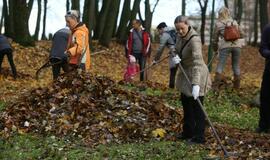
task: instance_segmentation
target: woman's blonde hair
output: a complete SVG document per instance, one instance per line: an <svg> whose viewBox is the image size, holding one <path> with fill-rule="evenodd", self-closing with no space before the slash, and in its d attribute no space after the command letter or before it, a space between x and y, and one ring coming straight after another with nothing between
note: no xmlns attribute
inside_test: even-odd
<svg viewBox="0 0 270 160"><path fill-rule="evenodd" d="M221 20L231 19L231 17L229 9L225 7L223 7L219 10L218 15L218 19Z"/></svg>

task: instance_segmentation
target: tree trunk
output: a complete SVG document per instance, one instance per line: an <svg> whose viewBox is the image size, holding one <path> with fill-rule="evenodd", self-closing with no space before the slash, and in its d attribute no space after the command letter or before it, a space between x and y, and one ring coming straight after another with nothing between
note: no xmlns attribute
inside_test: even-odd
<svg viewBox="0 0 270 160"><path fill-rule="evenodd" d="M151 11L150 0L145 0L145 18L144 25L147 32L150 33L152 22L152 20L153 14L157 5L159 1L160 0L156 0L155 6L153 7L153 11Z"/></svg>
<svg viewBox="0 0 270 160"><path fill-rule="evenodd" d="M2 12L1 16L0 29L0 35L2 32L2 27L5 27L5 25L4 22L5 24L4 19L6 22L5 17L7 17L6 14L8 14L7 11L7 1L5 0L3 0Z"/></svg>
<svg viewBox="0 0 270 160"><path fill-rule="evenodd" d="M5 35L9 37L14 38L15 36L14 28L14 24L13 21L14 23L13 16L14 18L13 10L14 6L13 8L13 1L9 1L9 5L7 0L3 0L3 10L5 10L4 20L5 30Z"/></svg>
<svg viewBox="0 0 270 160"><path fill-rule="evenodd" d="M133 6L130 17L130 21L129 28L130 29L132 24L131 23L132 20L136 19L136 15L137 15L140 9L140 4L141 0L135 0Z"/></svg>
<svg viewBox="0 0 270 160"><path fill-rule="evenodd" d="M207 8L208 0L203 0L204 4L202 4L201 0L198 0L201 10L201 26L200 30L201 34L201 38L202 44L205 44L205 35L204 31L205 32L206 16L206 12Z"/></svg>
<svg viewBox="0 0 270 160"><path fill-rule="evenodd" d="M83 23L85 23L89 30L89 43L91 49L92 47L92 32L94 28L95 24L95 14L96 0L85 0L84 6L83 19Z"/></svg>
<svg viewBox="0 0 270 160"><path fill-rule="evenodd" d="M121 16L120 21L120 22L117 33L117 37L119 42L121 43L125 43L125 42L127 38L127 33L128 35L127 30L128 24L130 17L131 13L130 8L130 0L125 0L124 3Z"/></svg>
<svg viewBox="0 0 270 160"><path fill-rule="evenodd" d="M152 19L152 15L151 11L150 4L149 0L145 0L145 18L144 25L145 29L149 34L150 32Z"/></svg>
<svg viewBox="0 0 270 160"><path fill-rule="evenodd" d="M89 15L90 17L89 12L89 8L90 0L85 0L84 3L83 14L82 21L88 28L89 30Z"/></svg>
<svg viewBox="0 0 270 160"><path fill-rule="evenodd" d="M120 4L120 0L113 0L110 5L110 12L107 13L107 17L103 32L102 31L101 39L100 37L99 42L103 45L108 47L112 37L114 35L113 30L114 32L114 25L116 24L115 22L117 19L119 11Z"/></svg>
<svg viewBox="0 0 270 160"><path fill-rule="evenodd" d="M236 19L239 25L241 22L243 11L243 4L242 0L238 0L237 3L237 10Z"/></svg>
<svg viewBox="0 0 270 160"><path fill-rule="evenodd" d="M99 0L95 0L95 14L92 16L95 16L94 21L93 31L94 30L95 30L96 27L98 22L99 16L99 12L100 14L99 9Z"/></svg>
<svg viewBox="0 0 270 160"><path fill-rule="evenodd" d="M80 11L80 0L71 0L71 4L72 2L71 7L72 10L76 10Z"/></svg>
<svg viewBox="0 0 270 160"><path fill-rule="evenodd" d="M70 9L70 0L66 0L66 11L67 13Z"/></svg>
<svg viewBox="0 0 270 160"><path fill-rule="evenodd" d="M43 29L42 36L42 40L46 40L47 39L46 36L46 22L47 8L47 0L44 0L44 7L43 22Z"/></svg>
<svg viewBox="0 0 270 160"><path fill-rule="evenodd" d="M37 16L36 27L34 35L34 39L37 40L38 40L40 28L41 16L41 5L42 1L41 3L42 0L37 0L38 6L38 12Z"/></svg>
<svg viewBox="0 0 270 160"><path fill-rule="evenodd" d="M26 0L11 0L9 1L13 1L13 8L14 18L13 16L14 24L14 31L16 36L13 37L15 41L23 45L34 45L34 42L31 36L30 35L28 26L28 22L32 8L33 4L33 0L29 0L28 4Z"/></svg>
<svg viewBox="0 0 270 160"><path fill-rule="evenodd" d="M267 5L268 7L267 3L268 5L268 0L259 0L260 16L260 24L261 34L263 31L264 26L268 23L268 9Z"/></svg>
<svg viewBox="0 0 270 160"><path fill-rule="evenodd" d="M259 0L256 0L255 2L254 17L254 40L252 45L255 46L257 45L258 37L258 8Z"/></svg>
<svg viewBox="0 0 270 160"><path fill-rule="evenodd" d="M227 7L229 7L228 4L228 0L224 0L224 3L225 7L229 8Z"/></svg>
<svg viewBox="0 0 270 160"><path fill-rule="evenodd" d="M185 16L186 8L186 0L182 0L182 15Z"/></svg>
<svg viewBox="0 0 270 160"><path fill-rule="evenodd" d="M97 24L94 36L95 39L99 39L101 37L102 33L104 30L105 24L107 20L107 16L110 10L110 7L112 0L103 0L102 8L99 14L98 19L98 24Z"/></svg>

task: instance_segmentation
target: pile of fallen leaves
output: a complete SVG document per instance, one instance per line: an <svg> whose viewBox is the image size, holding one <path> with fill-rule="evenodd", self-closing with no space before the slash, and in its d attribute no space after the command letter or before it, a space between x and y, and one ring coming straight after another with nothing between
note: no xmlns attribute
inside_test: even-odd
<svg viewBox="0 0 270 160"><path fill-rule="evenodd" d="M2 129L6 135L14 131L21 133L30 132L45 134L54 134L59 136L74 137L82 138L87 145L93 146L101 143L114 142L119 143L147 141L154 137L161 138L171 139L172 133L179 132L180 128L180 123L182 118L180 110L171 108L165 105L157 98L139 95L138 93L130 92L120 88L118 84L108 78L101 76L95 76L81 72L71 72L73 73L61 77L49 87L35 89L30 92L26 92L19 100L7 106L0 116Z"/></svg>

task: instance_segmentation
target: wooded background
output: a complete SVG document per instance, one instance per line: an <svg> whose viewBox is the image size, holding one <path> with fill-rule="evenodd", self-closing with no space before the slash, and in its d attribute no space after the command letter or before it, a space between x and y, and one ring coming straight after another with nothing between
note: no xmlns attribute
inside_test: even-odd
<svg viewBox="0 0 270 160"><path fill-rule="evenodd" d="M151 30L153 13L155 15L155 10L160 0L143 0L145 1L139 0L83 0L82 4L79 0L67 0L62 3L66 6L66 10L75 9L80 10L82 18L82 22L86 24L92 34L89 35L92 40L98 40L100 44L108 47L113 38L115 39L120 43L124 43L127 38L128 32L131 27L130 21L133 19L138 18L143 22L143 25L149 33ZM46 30L47 6L48 0L7 0L2 0L2 10L0 23L0 27L4 29L4 34L23 45L34 45L34 41L39 39L39 35L41 31L42 33L41 39L48 39L45 34ZM231 10L233 16L241 25L245 27L247 35L245 39L250 45L257 45L262 29L269 22L268 12L269 4L269 0L217 0L213 1L205 0L178 0L182 7L181 14L186 16L186 9L189 4L199 3L200 9L200 17L195 17L201 21L198 30L201 35L202 43L205 44L205 37L210 35L211 28L209 27L211 16L211 12L206 12L213 9L207 7L215 5L208 3L221 2ZM38 9L35 31L33 35L30 35L28 21L35 1ZM144 5L144 14L141 10L142 2ZM215 11L213 15L217 18L217 11ZM121 5L123 2L122 9L120 9ZM119 25L117 22L119 18ZM43 22L41 27L41 21ZM84 5L81 7L80 4Z"/></svg>

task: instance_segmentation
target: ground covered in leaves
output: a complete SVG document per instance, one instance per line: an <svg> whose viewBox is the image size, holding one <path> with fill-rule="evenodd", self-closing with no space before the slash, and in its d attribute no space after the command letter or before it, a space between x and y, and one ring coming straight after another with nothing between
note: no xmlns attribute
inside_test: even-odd
<svg viewBox="0 0 270 160"><path fill-rule="evenodd" d="M0 101L7 104L0 114L0 128L2 137L8 137L15 133L33 133L41 135L55 135L58 137L66 138L71 141L82 140L85 146L93 147L102 144L112 143L147 142L154 140L161 140L176 141L175 135L181 131L183 114L178 101L179 94L175 91L165 94L161 94L169 89L167 88L168 78L168 62L166 61L154 67L149 71L150 81L144 83L134 82L131 87L122 81L126 62L123 51L123 46L116 45L112 48L108 49L96 45L92 58L92 70L91 74L79 71L68 75L64 75L54 82L52 82L51 74L49 69L43 72L39 81L34 79L35 72L47 59L50 46L50 42L45 41L37 43L35 47L25 48L13 43L15 49L14 56L15 61L19 75L18 80L13 80L10 74L7 62L4 63L4 68L0 77L1 91ZM217 129L223 143L229 151L240 153L238 159L242 159L269 158L270 148L270 134L256 134L250 128L246 129L242 129L229 125L214 123ZM241 67L242 73L242 85L240 90L231 94L242 98L239 100L229 97L230 93L226 92L222 92L213 93L209 98L210 104L218 100L225 95L225 99L233 99L232 103L240 108L240 110L249 110L253 105L251 102L252 98L256 95L259 89L264 62L255 48L249 47L244 47L242 51ZM206 130L207 142L203 147L209 150L209 155L222 155L220 148L211 133L210 127ZM222 91L232 86L230 59L226 69L224 83L221 87ZM206 59L207 48L204 47L204 54ZM155 91L162 93L158 95ZM146 92L150 90L150 94Z"/></svg>

